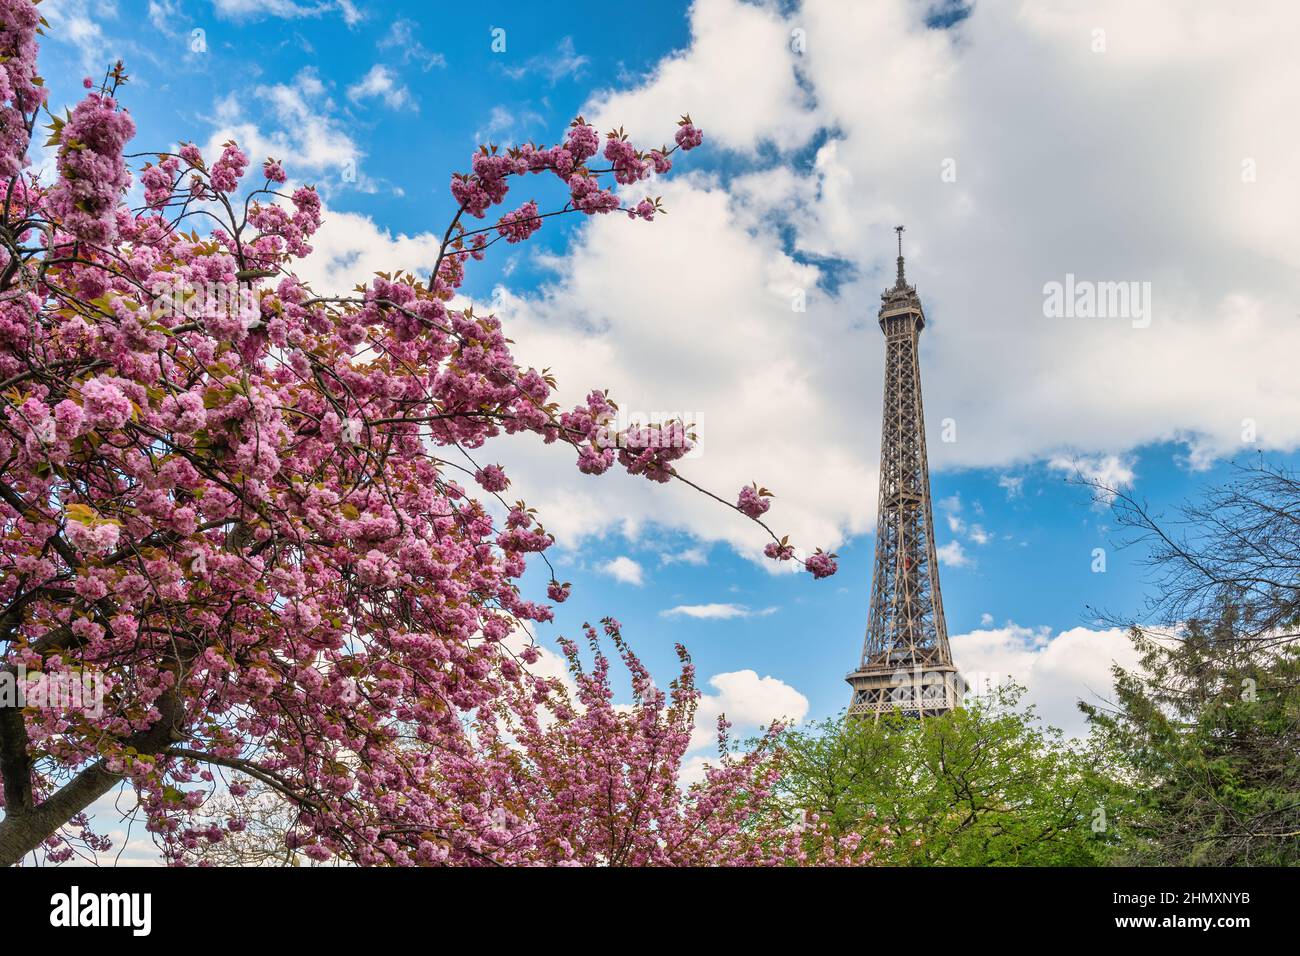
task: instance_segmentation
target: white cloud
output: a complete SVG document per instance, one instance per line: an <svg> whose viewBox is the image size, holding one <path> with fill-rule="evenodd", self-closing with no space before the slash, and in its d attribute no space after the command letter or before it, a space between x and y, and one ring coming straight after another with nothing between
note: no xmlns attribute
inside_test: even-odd
<svg viewBox="0 0 1300 956"><path fill-rule="evenodd" d="M710 754L689 755L683 760L679 774L679 779L682 785L688 787L694 784L703 782L705 778L705 768L709 766L716 766L718 762L717 756Z"/></svg>
<svg viewBox="0 0 1300 956"><path fill-rule="evenodd" d="M1084 10L1049 3L979 4L954 31L924 28L924 4L807 0L784 16L775 5L699 0L691 9L691 46L664 59L640 87L596 95L584 111L603 127L619 123L647 144L668 137L677 114L689 110L705 131L705 149L763 158L734 180L689 174L693 155L680 157L678 177L658 185L671 214L642 230L611 218L589 223L541 297L501 297L523 356L556 368L567 398L606 385L621 403L698 412L705 453L682 470L724 496L756 476L778 493L770 521L799 544L833 546L874 523L876 445L844 436L876 434L883 356L878 332L863 309L892 278L892 224L905 221L909 276L919 286L931 321L922 339L922 367L929 418L959 420L961 441L929 445L934 476L959 467L1011 468L1068 459L1096 465L1100 476L1131 482L1130 450L1145 443L1183 438L1199 463L1240 446L1242 418L1255 418L1262 449L1300 445L1300 404L1289 357L1300 350L1294 303L1300 295L1300 180L1286 172L1300 149L1300 128L1275 122L1300 107L1300 11L1280 2L1250 17L1213 3L1147 4L1104 2ZM558 530L588 533L658 521L755 554L758 537L688 494L615 480L597 481L558 505L570 513L550 518L558 483L536 459L520 462L531 497ZM1147 329L1123 320L1045 318L1042 287L1069 272L1085 280L1152 282L1153 319ZM819 130L831 131L807 167L762 149L805 147ZM659 277L654 295L628 294L633 277ZM1094 24L1106 23L1109 50L1090 52ZM1242 156L1255 160L1259 180L1242 182ZM829 275L811 256L838 260L838 287ZM802 57L789 50L795 27L807 34ZM808 291L807 312L790 310L795 289ZM1001 483L1010 498L1024 491L1018 476ZM951 159L957 180L940 177Z"/></svg>
<svg viewBox="0 0 1300 956"><path fill-rule="evenodd" d="M275 124L268 133L257 118L248 114L240 97L232 94L217 101L212 122L214 127L204 154L219 157L223 142L232 139L236 140L256 164L270 155L283 161L289 174L295 177L330 176L330 182L340 182L348 171L356 176L364 152L333 116L333 105L321 80L313 69L307 67L286 83L259 85L254 91L257 102L266 109L265 119Z"/></svg>
<svg viewBox="0 0 1300 956"><path fill-rule="evenodd" d="M778 719L795 724L803 721L809 711L809 703L806 697L791 686L772 676L759 677L752 669L716 674L707 682L717 693L702 695L697 712L696 727L691 739L690 749L710 746L716 739L717 717L723 713L731 724L733 737L762 728Z"/></svg>
<svg viewBox="0 0 1300 956"><path fill-rule="evenodd" d="M528 58L523 64L517 67L504 67L504 73L514 79L520 79L531 75L543 77L552 85L567 77L580 77L591 60L585 55L577 53L572 37L565 36L556 46L553 52Z"/></svg>
<svg viewBox="0 0 1300 956"><path fill-rule="evenodd" d="M525 109L516 112L498 104L491 109L488 121L474 132L475 143L494 143L505 146L514 145L526 129L535 127L543 122L543 117L538 113Z"/></svg>
<svg viewBox="0 0 1300 956"><path fill-rule="evenodd" d="M363 18L352 0L337 0L333 2L298 2L294 0L213 0L213 6L218 16L235 21L273 17L282 19L316 18L337 11L349 27Z"/></svg>
<svg viewBox="0 0 1300 956"><path fill-rule="evenodd" d="M337 0L338 9L346 25L350 27L355 25L363 19L364 15L352 0Z"/></svg>
<svg viewBox="0 0 1300 956"><path fill-rule="evenodd" d="M874 509L875 467L858 447L843 440L859 427L868 389L847 352L839 351L842 378L863 383L860 397L837 404L816 371L827 352L822 343L844 334L851 319L825 311L792 312L790 290L802 286L816 299L817 268L792 261L772 234L749 234L740 222L746 213L708 179L697 177L656 183L671 214L652 223L632 223L619 216L592 221L580 234L572 255L545 261L557 277L541 296L522 298L498 289L494 308L508 324L522 362L555 369L562 403L573 404L593 388L609 387L623 410L674 411L696 424L700 451L681 464L683 474L730 500L756 476L777 495L768 521L798 547L836 547L845 531L866 532ZM529 498L564 545L614 524L636 533L648 520L690 531L707 540L721 540L755 556L767 539L755 525L678 484L662 486L614 473L595 481L574 483L570 457L515 441L507 452ZM651 295L629 295L628 277L672 276Z"/></svg>
<svg viewBox="0 0 1300 956"><path fill-rule="evenodd" d="M1300 438L1300 395L1284 386L1283 360L1263 355L1251 344L1274 333L1300 345L1300 330L1293 321L1300 226L1284 212L1300 194L1300 183L1288 174L1242 183L1243 154L1267 167L1300 149L1300 131L1280 132L1273 118L1294 111L1300 66L1282 55L1300 36L1300 14L1280 3L1246 17L1210 3L1092 4L1086 10L1045 3L978 5L956 32L919 29L916 5L807 2L797 17L808 29L807 73L822 109L845 133L824 158L828 180L799 235L805 245L870 266L873 226L892 213L908 222L914 272L934 318L926 404L951 410L963 426L962 441L936 447L939 464L999 464L1072 446L1094 454L1179 435L1200 435L1220 451L1238 446L1243 415L1269 420L1272 443L1293 446ZM1152 327L1138 330L1125 321L1045 319L1041 286L1068 273L1097 280L1143 280L1153 284ZM883 79L878 96L863 96L843 79L852 64L865 62ZM1091 30L1099 22L1107 27L1108 53L1090 52ZM956 161L957 182L940 180L943 160ZM1143 203L1130 202L1133 185L1142 183ZM1120 139L1133 146L1119 155L1111 146ZM1150 84L1153 61L1165 82ZM1040 82L1022 82L1027 68Z"/></svg>
<svg viewBox="0 0 1300 956"><path fill-rule="evenodd" d="M77 48L82 69L98 82L105 70L117 59L123 55L121 42L107 37L101 25L104 21L115 20L118 15L117 4L111 0L93 6L85 0L49 0L41 5L40 11L51 26L45 32L52 38Z"/></svg>
<svg viewBox="0 0 1300 956"><path fill-rule="evenodd" d="M696 566L703 566L708 564L708 556L706 550L700 546L688 547L676 553L661 552L659 556L661 564L666 566L679 563Z"/></svg>
<svg viewBox="0 0 1300 956"><path fill-rule="evenodd" d="M531 664L520 663L526 670L539 678L556 680L569 694L571 698L576 700L578 688L569 669L567 660L559 653L536 641L524 629L516 628L502 643L513 654L517 655L529 646L533 646L539 657Z"/></svg>
<svg viewBox="0 0 1300 956"><path fill-rule="evenodd" d="M598 566L597 570L619 582L639 586L644 583L643 568L639 563L627 556L619 556Z"/></svg>
<svg viewBox="0 0 1300 956"><path fill-rule="evenodd" d="M419 109L408 88L400 83L390 68L382 64L374 64L364 77L355 84L349 86L347 91L349 98L357 102L373 98L380 98L389 109Z"/></svg>
<svg viewBox="0 0 1300 956"><path fill-rule="evenodd" d="M678 115L689 112L711 141L745 153L752 153L764 141L786 148L805 143L820 123L807 91L801 87L789 45L791 25L769 6L725 0L696 0L690 12L692 41L689 47L662 60L643 86L630 91L611 91L597 96L587 111L601 129L621 125L649 146L671 141Z"/></svg>
<svg viewBox="0 0 1300 956"><path fill-rule="evenodd" d="M1124 457L1115 455L1078 456L1056 455L1048 461L1049 468L1066 473L1072 478L1100 486L1098 492L1101 497L1108 500L1114 497L1114 493L1122 490L1133 483L1135 476L1131 461Z"/></svg>
<svg viewBox="0 0 1300 956"><path fill-rule="evenodd" d="M1086 720L1076 707L1079 699L1098 704L1109 700L1113 687L1111 668L1115 663L1127 669L1137 669L1137 656L1124 629L1093 630L1079 626L1053 635L1049 629L1033 629L1010 624L1002 628L978 630L950 637L954 660L973 690L1004 682L1009 676L1027 688L1026 701L1035 705L1039 716L1046 724L1060 728L1073 737L1087 735Z"/></svg>
<svg viewBox="0 0 1300 956"><path fill-rule="evenodd" d="M435 66L446 67L446 60L442 53L429 51L415 36L415 24L409 19L400 18L393 21L388 33L378 43L379 49L396 49L400 51L403 64L415 62L426 72Z"/></svg>
<svg viewBox="0 0 1300 956"><path fill-rule="evenodd" d="M421 233L411 236L382 229L368 216L325 208L322 227L311 239L313 250L310 256L296 264L295 271L319 294L348 294L356 284L368 282L377 271L394 272L398 270L413 272L420 270L427 274L436 260L441 238L431 233Z"/></svg>
<svg viewBox="0 0 1300 956"><path fill-rule="evenodd" d="M1007 475L1001 475L998 479L998 486L1006 491L1007 500L1012 500L1023 496L1023 488L1024 478Z"/></svg>
<svg viewBox="0 0 1300 956"><path fill-rule="evenodd" d="M989 613L986 612L981 615L981 626L986 627L993 625L994 620L993 616Z"/></svg>
<svg viewBox="0 0 1300 956"><path fill-rule="evenodd" d="M181 10L179 0L149 0L147 9L150 22L156 29L170 36L176 35L174 25L181 15Z"/></svg>
<svg viewBox="0 0 1300 956"><path fill-rule="evenodd" d="M753 610L743 605L731 603L710 603L697 605L679 605L661 612L665 617L684 616L699 619L730 619L740 617L767 616L777 612L778 608L770 607L759 610Z"/></svg>
<svg viewBox="0 0 1300 956"><path fill-rule="evenodd" d="M964 567L973 563L967 554L966 554L960 541L955 540L936 548L936 556L942 565L952 567Z"/></svg>

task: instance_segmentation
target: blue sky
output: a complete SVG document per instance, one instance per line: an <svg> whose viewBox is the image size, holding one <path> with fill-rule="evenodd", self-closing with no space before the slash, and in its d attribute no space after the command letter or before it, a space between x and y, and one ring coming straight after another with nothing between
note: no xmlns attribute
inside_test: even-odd
<svg viewBox="0 0 1300 956"><path fill-rule="evenodd" d="M322 169L308 179L337 194L339 208L364 212L394 231L418 232L447 221L456 208L445 185L451 171L464 169L482 131L498 142L553 139L579 111L594 88L645 74L665 52L690 41L683 3L631 6L610 18L608 4L577 2L561 17L543 4L470 5L456 13L454 30L424 2L388 2L358 6L355 20L331 3L154 2L127 0L102 5L65 2L50 4L87 24L60 31L58 18L42 57L52 103L75 102L83 74L102 75L104 57L123 56L132 79L123 98L140 127L135 146L175 140L208 141L222 99L233 96L254 121L272 121L273 107L255 91L312 74L324 84L330 122L345 130L358 146L358 182L348 189L341 167ZM389 108L381 95L350 94L378 63L408 92L397 108ZM505 29L505 52L493 53L493 29ZM484 270L474 277L484 289L499 275ZM85 34L78 43L61 43L70 33ZM559 229L540 238L564 239Z"/></svg>
<svg viewBox="0 0 1300 956"><path fill-rule="evenodd" d="M827 581L770 572L736 516L627 479L584 479L558 450L501 449L519 494L556 522L560 574L576 586L542 641L609 614L661 678L672 676L674 641L688 645L712 702L749 726L783 706L819 718L842 709L864 629L875 510L882 344L874 322L878 293L892 278L892 224L906 220L910 273L930 313L921 353L944 599L959 664L974 671L1013 670L1050 718L1077 728L1072 699L1103 687L1110 660L1127 660L1120 640L1089 611L1139 612L1146 589L1139 551L1115 549L1111 515L1068 479L1076 470L1113 477L1163 509L1226 475L1230 459L1256 453L1295 463L1297 394L1289 370L1295 311L1294 209L1294 137L1270 127L1267 116L1294 115L1271 58L1251 51L1294 36L1294 24L1269 36L1216 11L1221 48L1209 55L1177 5L1099 3L1089 15L1030 4L1020 13L979 4L967 18L917 2L836 3L472 4L435 14L427 3L47 0L52 35L41 56L53 103L74 103L82 77L121 55L132 78L121 97L140 127L133 149L237 136L252 150L270 143L296 179L318 183L336 228L320 240L314 281L364 280L369 268L427 268L429 243L454 210L446 184L484 134L499 143L554 140L576 113L623 123L648 146L669 136L679 113L690 111L707 137L663 185L670 215L657 223L551 221L525 248L496 252L472 274L466 292L514 321L521 358L558 367L568 397L602 386L642 407L698 410L706 447L694 473L726 497L754 478L776 490L772 525L840 553L840 574ZM1043 283L1067 274L1154 284L1155 323L1050 319L1041 309ZM939 422L956 421L959 441L940 443ZM791 290L807 292L808 312L791 314ZM1242 420L1258 421L1258 441L1241 442ZM1106 573L1091 570L1097 547L1108 549ZM1262 171L1257 181L1241 173L1247 158ZM752 681L707 681L752 670Z"/></svg>

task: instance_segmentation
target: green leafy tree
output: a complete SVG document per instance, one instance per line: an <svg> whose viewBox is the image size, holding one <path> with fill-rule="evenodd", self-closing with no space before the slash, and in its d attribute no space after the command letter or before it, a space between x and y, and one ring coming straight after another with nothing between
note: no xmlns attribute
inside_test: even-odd
<svg viewBox="0 0 1300 956"><path fill-rule="evenodd" d="M1119 793L1106 773L1107 759L1093 744L1066 740L1058 729L1041 728L1019 685L1005 685L969 702L965 708L924 720L888 716L877 722L844 716L785 733L782 777L777 788L787 813L815 816L839 833L858 830L866 821L887 827L891 840L879 851L887 863L902 865L1099 865L1120 840L1117 825L1124 815Z"/></svg>

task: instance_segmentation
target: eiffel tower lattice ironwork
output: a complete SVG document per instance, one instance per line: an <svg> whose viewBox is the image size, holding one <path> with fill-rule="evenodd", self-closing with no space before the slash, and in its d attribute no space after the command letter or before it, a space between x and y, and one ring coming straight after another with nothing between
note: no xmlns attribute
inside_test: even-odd
<svg viewBox="0 0 1300 956"><path fill-rule="evenodd" d="M966 685L952 662L938 575L917 343L926 319L915 288L905 281L902 248L902 226L898 226L897 282L883 293L879 319L886 346L878 515L875 556L867 628L859 667L845 678L853 689L849 715L878 718L883 713L897 712L916 717L935 716L960 706Z"/></svg>

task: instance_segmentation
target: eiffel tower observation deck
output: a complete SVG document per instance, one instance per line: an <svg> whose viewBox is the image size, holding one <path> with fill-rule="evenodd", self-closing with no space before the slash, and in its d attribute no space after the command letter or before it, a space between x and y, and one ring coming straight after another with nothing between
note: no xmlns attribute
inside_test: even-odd
<svg viewBox="0 0 1300 956"><path fill-rule="evenodd" d="M915 288L906 283L902 250L902 226L898 226L897 282L883 293L878 322L886 339L878 520L867 628L859 667L845 678L853 688L849 714L877 719L881 714L895 712L917 717L936 716L960 706L966 687L952 660L938 576L917 343L926 318Z"/></svg>

